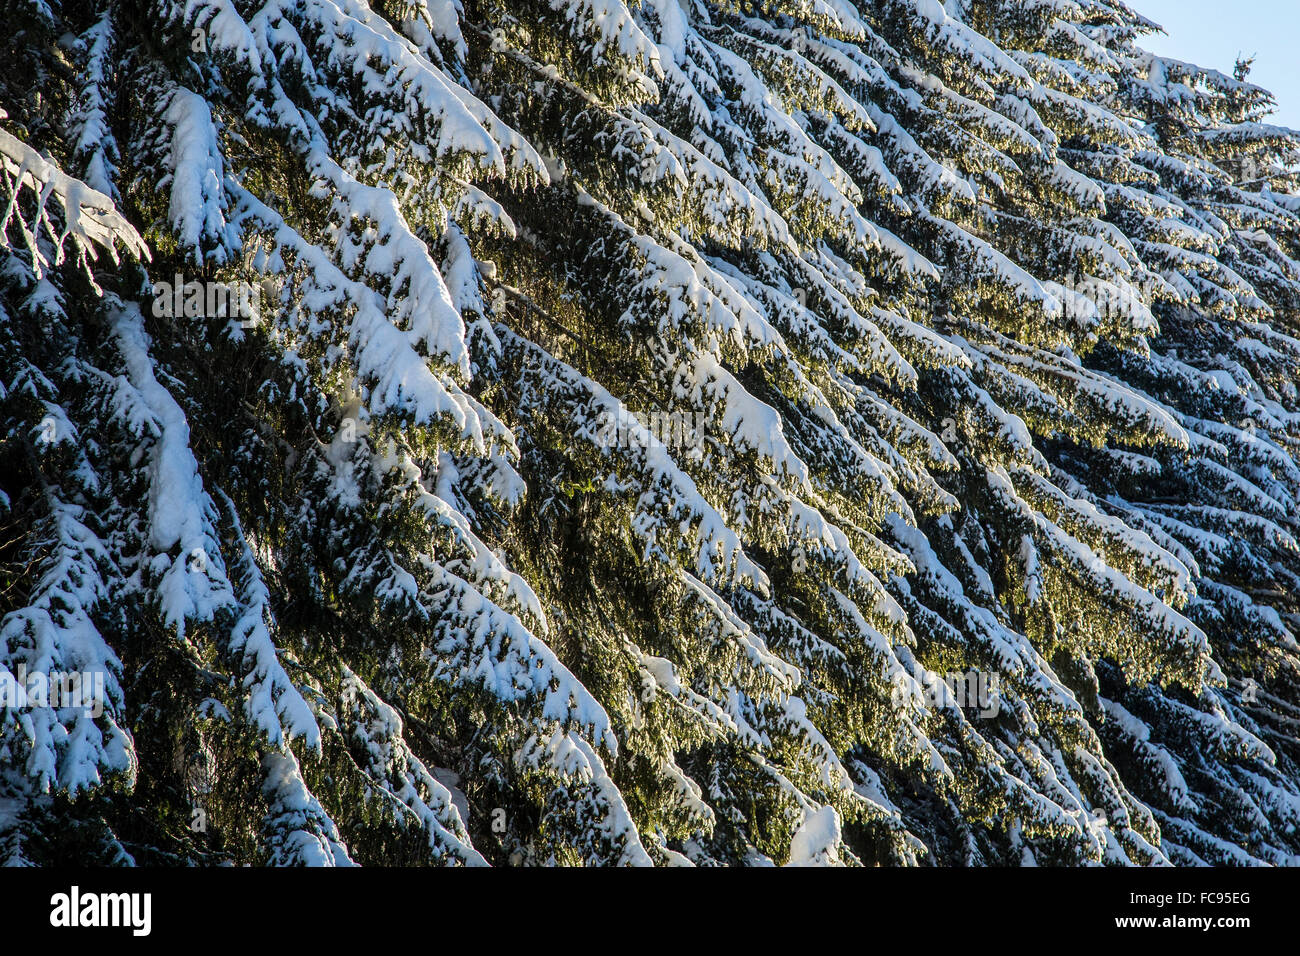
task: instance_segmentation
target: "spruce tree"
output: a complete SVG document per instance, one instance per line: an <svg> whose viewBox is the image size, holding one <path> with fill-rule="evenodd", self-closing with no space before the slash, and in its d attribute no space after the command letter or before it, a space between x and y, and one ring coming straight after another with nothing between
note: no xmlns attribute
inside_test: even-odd
<svg viewBox="0 0 1300 956"><path fill-rule="evenodd" d="M1266 123L1271 97L1247 81L1144 53L1139 40L1155 26L1118 0L760 0L738 4L691 0L384 0L3 0L9 74L0 80L1 415L0 676L71 671L105 674L103 713L29 703L0 715L0 853L7 862L592 865L1294 863L1299 859L1297 442L1300 438L1300 136ZM254 292L252 315L200 301L217 284Z"/></svg>

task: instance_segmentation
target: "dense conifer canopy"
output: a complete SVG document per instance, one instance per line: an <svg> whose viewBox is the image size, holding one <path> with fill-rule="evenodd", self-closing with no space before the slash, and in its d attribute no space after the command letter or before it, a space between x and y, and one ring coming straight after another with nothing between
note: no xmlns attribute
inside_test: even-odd
<svg viewBox="0 0 1300 956"><path fill-rule="evenodd" d="M1300 864L1300 135L1270 124L1271 96L1248 80L1146 53L1137 0L0 0L0 693L46 674L51 692L0 706L0 861L171 864ZM53 691L69 673L102 679L94 708Z"/></svg>

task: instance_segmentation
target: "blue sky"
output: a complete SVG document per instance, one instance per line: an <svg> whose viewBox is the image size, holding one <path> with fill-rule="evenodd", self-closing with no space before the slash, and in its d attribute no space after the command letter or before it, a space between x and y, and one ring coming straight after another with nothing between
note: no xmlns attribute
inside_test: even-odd
<svg viewBox="0 0 1300 956"><path fill-rule="evenodd" d="M1230 75L1238 53L1257 56L1249 80L1271 91L1278 102L1278 109L1269 121L1300 130L1300 0L1128 0L1129 6L1164 27L1167 35L1154 34L1140 39L1141 46L1158 54L1213 68Z"/></svg>

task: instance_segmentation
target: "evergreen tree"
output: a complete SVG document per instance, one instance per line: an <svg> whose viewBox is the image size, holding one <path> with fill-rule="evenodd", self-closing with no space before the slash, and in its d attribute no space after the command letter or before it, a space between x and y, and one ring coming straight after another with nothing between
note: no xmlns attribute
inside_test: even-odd
<svg viewBox="0 0 1300 956"><path fill-rule="evenodd" d="M1 681L53 671L104 675L102 712L35 700L0 714L0 855L8 862L366 864L1300 863L1298 443L1300 439L1300 136L1266 123L1271 97L1246 81L1143 52L1151 23L1117 0L764 0L739 4L694 0L276 0L3 0L9 74L0 79L0 446ZM212 288L251 290L252 312L213 302Z"/></svg>

